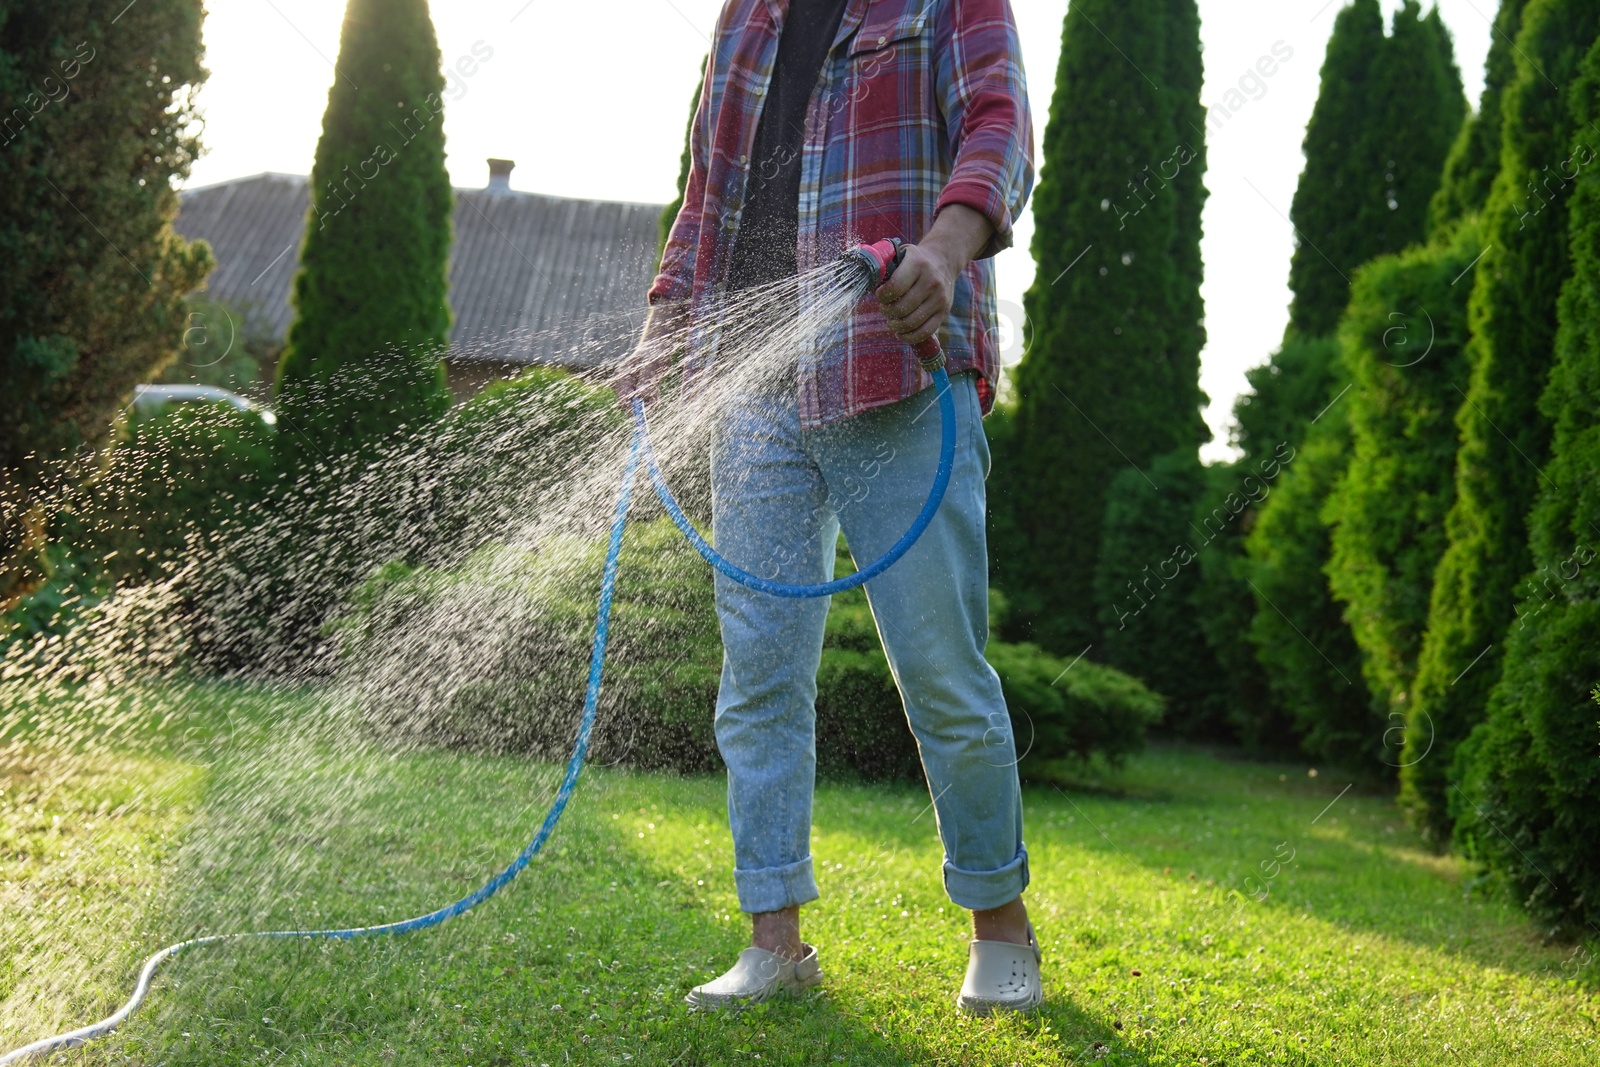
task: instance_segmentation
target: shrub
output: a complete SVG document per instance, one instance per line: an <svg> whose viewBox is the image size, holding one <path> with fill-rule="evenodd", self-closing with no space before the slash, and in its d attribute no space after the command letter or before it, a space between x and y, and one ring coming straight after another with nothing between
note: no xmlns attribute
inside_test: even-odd
<svg viewBox="0 0 1600 1067"><path fill-rule="evenodd" d="M1048 774L1048 763L1062 760L1089 761L1097 756L1114 765L1143 748L1146 731L1164 715L1165 700L1132 676L1086 659L1075 662L1058 658L1029 643L1014 644L991 637L985 653L1000 678L1008 706L1022 775ZM916 747L863 590L856 589L834 596L828 617L817 696L818 769L866 778L920 778L922 773ZM841 545L835 573L850 574L855 566ZM1005 614L1003 595L991 594L991 617Z"/></svg>
<svg viewBox="0 0 1600 1067"><path fill-rule="evenodd" d="M1219 738L1227 733L1227 682L1205 638L1193 601L1201 580L1197 554L1206 544L1192 525L1196 508L1206 489L1206 476L1195 449L1185 448L1156 458L1146 470L1126 469L1114 478L1107 493L1104 526L1094 582L1102 635L1097 659L1138 677L1168 700L1167 729L1181 737ZM1218 531L1234 519L1224 508Z"/></svg>
<svg viewBox="0 0 1600 1067"><path fill-rule="evenodd" d="M379 569L352 598L350 609L331 625L349 662L353 688L375 728L392 737L492 751L520 751L557 759L570 749L582 699L604 545L568 540L530 551L490 545L448 571L393 562ZM590 755L594 760L694 772L719 766L712 723L721 659L710 573L666 519L631 524L621 558L606 679ZM988 647L1010 703L1024 773L1051 760L1103 758L1113 765L1142 747L1145 730L1162 715L1164 700L1125 673L1083 660L1073 665L1029 646L994 641ZM915 778L921 774L918 752L863 592L854 590L834 597L818 677L816 732L819 774L867 779ZM851 571L847 555L838 573Z"/></svg>
<svg viewBox="0 0 1600 1067"><path fill-rule="evenodd" d="M1260 458L1206 467L1204 490L1192 519L1192 530L1197 541L1197 579L1189 603L1222 679L1222 695L1227 723L1234 737L1248 750L1258 753L1280 753L1297 748L1296 728L1276 698L1248 635L1258 603L1247 579L1246 537L1295 452L1281 440L1278 454L1268 451Z"/></svg>
<svg viewBox="0 0 1600 1067"><path fill-rule="evenodd" d="M274 481L274 432L255 412L241 412L222 404L181 404L151 415L129 415L116 441L99 456L75 470L45 529L47 580L5 615L8 637L63 632L84 608L91 607L114 589L169 579L191 558L209 558L253 508L261 503Z"/></svg>
<svg viewBox="0 0 1600 1067"><path fill-rule="evenodd" d="M1416 761L1434 740L1426 722L1408 720L1409 698L1427 619L1433 576L1446 544L1444 521L1455 496L1454 475L1458 433L1454 418L1470 377L1466 356L1468 286L1455 284L1483 250L1475 224L1463 224L1448 241L1373 260L1357 273L1341 331L1341 363L1354 386L1342 403L1350 420L1352 447L1346 468L1327 504L1325 515L1332 523L1328 577L1361 655L1362 669L1380 715L1390 724L1384 735L1397 746L1403 737L1409 752L1385 751L1384 762L1401 767Z"/></svg>
<svg viewBox="0 0 1600 1067"><path fill-rule="evenodd" d="M1296 451L1276 490L1261 509L1246 542L1245 576L1257 601L1249 636L1279 704L1290 714L1307 753L1351 764L1371 759L1384 731L1372 713L1356 646L1337 606L1329 593L1323 567L1328 554L1328 531L1320 512L1348 454L1348 427L1341 405L1334 404L1313 427Z"/></svg>
<svg viewBox="0 0 1600 1067"><path fill-rule="evenodd" d="M520 751L555 759L570 750L583 701L605 543L570 539L546 542L536 551L488 544L459 566L445 570L390 562L359 588L347 612L331 624L370 722L390 736L489 751ZM702 771L716 764L711 719L721 660L708 570L680 544L682 538L666 519L630 524L619 566L604 687L591 749L592 760Z"/></svg>

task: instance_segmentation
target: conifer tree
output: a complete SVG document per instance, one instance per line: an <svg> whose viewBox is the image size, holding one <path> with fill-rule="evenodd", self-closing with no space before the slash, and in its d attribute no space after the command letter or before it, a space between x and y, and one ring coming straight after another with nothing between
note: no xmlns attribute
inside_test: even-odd
<svg viewBox="0 0 1600 1067"><path fill-rule="evenodd" d="M1290 330L1303 337L1331 336L1347 301L1349 272L1376 253L1395 249L1378 246L1373 236L1387 224L1385 184L1372 128L1380 79L1374 70L1386 59L1384 24L1378 0L1355 0L1337 14L1321 73L1321 88L1304 137L1305 166L1289 213L1299 240L1291 261L1290 287L1294 294L1290 310Z"/></svg>
<svg viewBox="0 0 1600 1067"><path fill-rule="evenodd" d="M1516 622L1509 628L1502 676L1492 695L1488 717L1461 748L1462 791L1454 800L1459 839L1542 917L1590 933L1600 917L1600 781L1596 760L1597 710L1587 699L1600 669L1600 467L1600 418L1594 399L1600 392L1600 171L1595 124L1600 124L1600 40L1595 40L1572 96L1578 127L1573 159L1589 161L1576 178L1569 217L1573 272L1561 295L1556 360L1541 407L1554 426L1548 482L1541 481L1539 500L1529 520L1534 570L1522 587Z"/></svg>
<svg viewBox="0 0 1600 1067"><path fill-rule="evenodd" d="M1527 0L1502 0L1493 28L1485 69L1485 83L1477 110L1466 119L1446 161L1443 178L1430 206L1429 228L1431 234L1459 219L1476 213L1483 208L1500 165L1502 115L1501 110L1504 89L1515 74L1513 46Z"/></svg>
<svg viewBox="0 0 1600 1067"><path fill-rule="evenodd" d="M1010 513L996 527L1015 531L1014 543L996 555L999 584L1012 595L1010 631L1074 656L1097 637L1093 578L1101 540L1106 491L1115 475L1180 447L1195 448L1206 438L1197 376L1200 344L1198 249L1204 147L1199 115L1198 21L1192 0L1075 0L1065 19L1056 88L1044 137L1040 184L1034 193L1036 279L1025 299L1029 324L1026 356L1015 374L1019 402L993 502Z"/></svg>
<svg viewBox="0 0 1600 1067"><path fill-rule="evenodd" d="M193 100L207 73L202 64L200 0L149 0L118 15L89 0L61 0L47 4L0 4L0 265L0 489L23 499L1 501L5 521L15 516L8 508L31 499L48 465L72 449L103 441L138 383L148 381L175 355L191 322L184 295L200 285L213 262L205 244L184 242L170 227L179 205L174 187L185 178L200 146ZM0 605L39 578L27 560L13 556L20 530L11 520L0 525Z"/></svg>
<svg viewBox="0 0 1600 1067"><path fill-rule="evenodd" d="M1345 399L1353 441L1346 468L1324 511L1332 526L1328 579L1361 654L1361 666L1386 735L1385 762L1398 767L1408 699L1427 616L1433 575L1445 545L1444 519L1454 499L1454 463L1458 437L1453 415L1469 382L1466 356L1468 287L1461 280L1483 248L1475 224L1453 231L1453 239L1373 260L1355 275L1351 302L1340 331L1341 364L1353 386Z"/></svg>
<svg viewBox="0 0 1600 1067"><path fill-rule="evenodd" d="M1093 654L1103 662L1136 676L1169 700L1162 728L1181 737L1223 739L1229 735L1228 681L1209 647L1193 602L1202 577L1199 562L1215 536L1226 533L1236 519L1236 512L1219 506L1215 520L1192 529L1196 502L1206 493L1206 473L1193 446L1155 458L1147 470L1126 469L1115 477L1107 492L1101 553L1094 578L1102 637Z"/></svg>
<svg viewBox="0 0 1600 1067"><path fill-rule="evenodd" d="M1477 264L1469 314L1474 334L1468 348L1472 377L1456 418L1462 440L1456 461L1456 498L1447 520L1448 545L1436 574L1407 733L1401 796L1424 830L1443 840L1449 832L1452 753L1482 716L1499 675L1506 631L1514 622L1514 589L1530 568L1527 517L1539 487L1546 482L1551 427L1537 404L1550 373L1559 290L1570 271L1568 220L1574 178L1582 176L1577 155L1600 143L1600 135L1585 124L1577 147L1567 92L1600 25L1600 6L1589 0L1529 0L1515 48L1517 76L1505 92L1502 163L1484 212L1484 254Z"/></svg>
<svg viewBox="0 0 1600 1067"><path fill-rule="evenodd" d="M1408 0L1394 15L1391 35L1385 38L1378 0L1355 0L1338 15L1322 71L1322 88L1304 139L1306 165L1290 213L1299 241L1291 263L1291 330L1304 336L1332 335L1349 299L1349 280L1357 267L1379 254L1398 251L1424 236L1429 202L1438 186L1442 164L1459 129L1466 107L1450 40L1436 9L1423 18L1417 0Z"/></svg>
<svg viewBox="0 0 1600 1067"><path fill-rule="evenodd" d="M437 416L450 405L440 359L448 341L447 267L451 241L453 194L444 164L443 89L440 55L426 0L348 0L336 70L311 177L311 207L293 297L296 313L278 369L277 392L286 427L285 444L303 461L362 447L404 424Z"/></svg>
<svg viewBox="0 0 1600 1067"><path fill-rule="evenodd" d="M1391 33L1384 43L1384 60L1377 71L1376 104L1382 106L1368 120L1368 132L1377 142L1374 160L1383 166L1385 215L1380 230L1372 236L1377 248L1352 266L1357 267L1378 254L1400 251L1424 238L1428 228L1430 203L1441 186L1442 170L1469 110L1449 33L1436 6L1423 17L1418 0L1408 0L1393 16Z"/></svg>
<svg viewBox="0 0 1600 1067"><path fill-rule="evenodd" d="M1353 383L1336 359L1332 335L1351 298L1349 279L1372 257L1397 251L1423 238L1429 202L1438 184L1444 159L1466 108L1447 33L1436 12L1423 19L1418 2L1410 0L1395 13L1392 34L1386 37L1376 0L1356 0L1339 14L1322 72L1322 90L1305 137L1306 164L1291 212L1300 238L1290 269L1294 296L1284 346L1269 369L1276 394L1306 406L1279 412L1270 419L1301 453L1275 495L1266 502L1246 544L1250 560L1243 568L1257 595L1257 614L1250 633L1274 691L1306 730L1308 750L1343 759L1370 759L1381 755L1385 708L1373 708L1362 675L1360 653L1327 582L1331 538L1325 525L1328 496L1343 478L1351 438L1349 405L1339 398ZM1312 376L1306 384L1293 381L1300 373ZM1310 387L1328 381L1332 391Z"/></svg>
<svg viewBox="0 0 1600 1067"><path fill-rule="evenodd" d="M1278 704L1292 721L1306 753L1346 763L1366 762L1377 753L1382 731L1362 675L1358 649L1329 590L1324 570L1329 554L1329 532L1321 513L1349 455L1348 384L1340 368L1322 410L1305 426L1291 426L1294 442L1277 456L1284 468L1273 493L1260 508L1245 542L1247 557L1241 570L1257 604L1248 634ZM1296 341L1285 347L1316 346L1326 351L1306 358L1314 364L1333 361L1337 345L1329 338L1314 342Z"/></svg>

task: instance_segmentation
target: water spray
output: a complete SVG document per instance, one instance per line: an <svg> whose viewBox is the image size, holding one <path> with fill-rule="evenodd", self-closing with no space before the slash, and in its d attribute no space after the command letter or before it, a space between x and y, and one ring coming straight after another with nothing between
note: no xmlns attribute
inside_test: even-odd
<svg viewBox="0 0 1600 1067"><path fill-rule="evenodd" d="M815 598L854 588L883 573L909 551L931 523L945 495L953 471L956 436L956 415L943 353L936 336L914 346L920 367L931 375L941 413L941 448L935 476L926 503L905 533L885 554L850 576L825 583L798 585L770 581L745 572L718 554L697 531L673 497L651 449L642 399L633 400L633 436L614 506L600 590L584 705L575 743L555 798L532 839L510 864L471 894L426 914L381 925L335 929L240 932L202 936L166 946L148 958L141 969L133 994L116 1012L99 1022L37 1041L0 1056L0 1067L84 1044L115 1032L144 1002L154 975L163 962L190 949L245 940L350 940L403 934L437 926L479 905L512 881L543 848L557 825L575 789L586 756L601 689L619 559L638 466L643 461L658 496L672 520L694 549L720 573L754 590L788 598ZM865 294L875 291L891 277L909 247L897 237L850 249L840 257L846 288Z"/></svg>

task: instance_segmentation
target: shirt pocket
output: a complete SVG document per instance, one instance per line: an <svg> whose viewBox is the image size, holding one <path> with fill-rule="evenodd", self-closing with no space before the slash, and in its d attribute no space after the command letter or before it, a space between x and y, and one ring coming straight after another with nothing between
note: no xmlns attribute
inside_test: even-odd
<svg viewBox="0 0 1600 1067"><path fill-rule="evenodd" d="M861 62L855 57L869 57L876 53L897 52L923 36L925 30L931 31L931 12L923 10L919 4L909 4L912 10L896 12L883 19L864 21L852 39L848 51L854 62Z"/></svg>
<svg viewBox="0 0 1600 1067"><path fill-rule="evenodd" d="M848 46L848 77L844 95L853 110L882 119L895 115L906 121L917 122L932 99L933 74L931 60L933 28L931 14L913 2L910 12L899 12L880 20L869 20L860 27Z"/></svg>

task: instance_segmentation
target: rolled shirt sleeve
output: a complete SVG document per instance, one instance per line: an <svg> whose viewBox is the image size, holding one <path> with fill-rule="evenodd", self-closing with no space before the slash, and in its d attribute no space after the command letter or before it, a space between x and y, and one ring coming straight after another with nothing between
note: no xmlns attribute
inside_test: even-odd
<svg viewBox="0 0 1600 1067"><path fill-rule="evenodd" d="M689 301L692 295L698 248L701 239L710 144L708 96L714 58L709 55L689 136L691 159L680 208L670 230L657 273L648 294L649 305Z"/></svg>
<svg viewBox="0 0 1600 1067"><path fill-rule="evenodd" d="M1026 204L1033 182L1033 133L1016 25L1008 0L953 0L940 4L935 30L934 55L937 90L949 129L952 171L934 210L959 203L984 214L995 232L977 258L989 257L1012 245L1014 220Z"/></svg>

